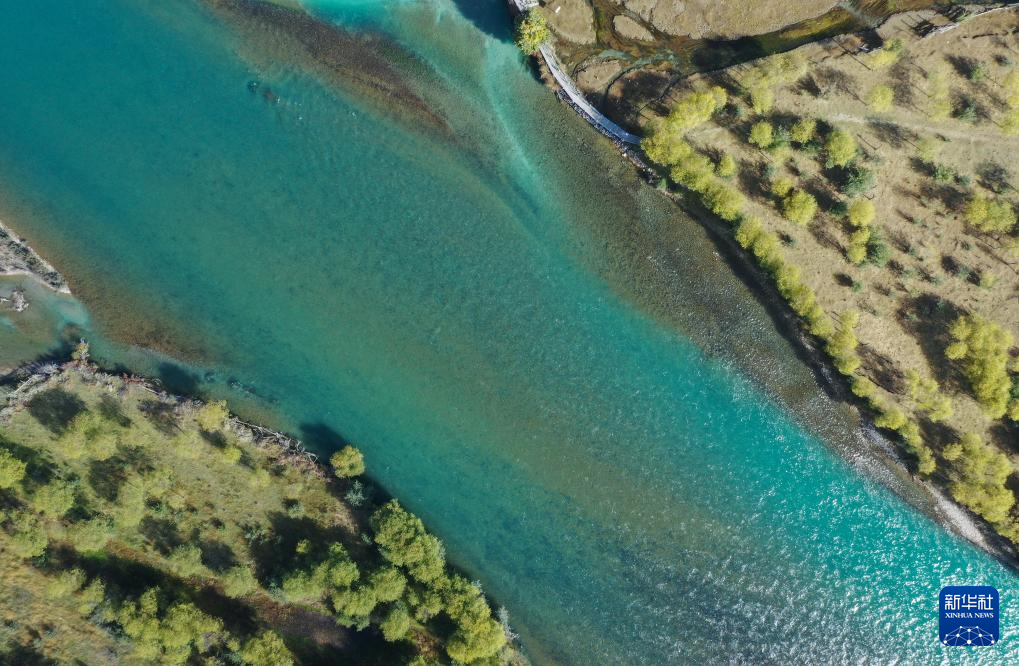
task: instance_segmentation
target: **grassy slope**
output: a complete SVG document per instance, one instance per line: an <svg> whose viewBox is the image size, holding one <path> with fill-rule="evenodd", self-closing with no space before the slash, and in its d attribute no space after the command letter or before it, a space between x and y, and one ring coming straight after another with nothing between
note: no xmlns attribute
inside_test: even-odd
<svg viewBox="0 0 1019 666"><path fill-rule="evenodd" d="M30 662L44 657L62 663L131 663L134 645L104 612L158 584L169 598L189 600L209 614L222 618L231 634L241 641L267 626L281 634L300 663L404 663L420 652L437 659L443 657L442 638L450 623L442 617L423 624L413 619L406 639L387 644L373 627L359 633L336 624L325 601L285 604L275 586L291 567L297 542L307 538L316 549L327 543L342 543L363 574L386 565L371 538L368 517L375 506L368 483L369 500L358 508L339 498L356 482L332 477L303 457L286 455L274 442L255 442L249 430L231 420L220 432L204 433L195 422L197 404L155 395L140 385L74 368L52 377L0 427L0 447L29 464L20 485L0 492L0 506L8 518L0 531L0 657ZM14 527L11 517L20 510L33 511L31 498L56 477L73 482L76 503L63 519L44 519L49 545L43 555L25 561L12 552ZM74 416L88 409L119 425L117 453L105 460L68 457L65 433ZM92 614L80 614L81 592L50 599L46 589L59 572L81 567L90 581L100 577L107 586L107 602ZM112 538L102 553L87 555L74 551L67 530L94 516L114 517ZM260 580L257 591L231 600L223 592L223 572L238 565L249 567ZM120 518L129 484L140 484L146 489L145 516L136 527ZM198 544L203 560L199 569L182 575L168 557L175 547ZM389 604L381 604L372 615L373 626Z"/></svg>

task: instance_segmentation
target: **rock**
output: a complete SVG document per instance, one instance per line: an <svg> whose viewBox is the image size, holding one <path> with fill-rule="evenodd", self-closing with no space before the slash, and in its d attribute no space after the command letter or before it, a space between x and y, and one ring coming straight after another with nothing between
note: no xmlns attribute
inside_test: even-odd
<svg viewBox="0 0 1019 666"><path fill-rule="evenodd" d="M632 18L624 15L619 15L613 18L613 29L620 37L644 41L654 41L654 36L648 29Z"/></svg>
<svg viewBox="0 0 1019 666"><path fill-rule="evenodd" d="M11 307L14 311L19 313L22 312L28 308L29 304L25 298L23 290L16 290L11 293Z"/></svg>
<svg viewBox="0 0 1019 666"><path fill-rule="evenodd" d="M594 93L601 94L606 86L622 71L623 63L619 60L606 60L592 63L583 67L577 75L575 81L579 89L585 93Z"/></svg>
<svg viewBox="0 0 1019 666"><path fill-rule="evenodd" d="M596 38L594 23L594 12L587 0L553 0L545 5L545 12L548 17L550 27L561 38L567 41L579 44L591 44L595 42Z"/></svg>

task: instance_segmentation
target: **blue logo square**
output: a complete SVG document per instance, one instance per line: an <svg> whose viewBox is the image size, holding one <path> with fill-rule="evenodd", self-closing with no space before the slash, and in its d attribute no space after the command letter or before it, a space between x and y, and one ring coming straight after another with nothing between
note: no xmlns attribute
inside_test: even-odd
<svg viewBox="0 0 1019 666"><path fill-rule="evenodd" d="M939 596L939 639L943 645L958 647L985 647L995 645L999 639L999 595L997 590L990 586L949 586L942 589Z"/></svg>

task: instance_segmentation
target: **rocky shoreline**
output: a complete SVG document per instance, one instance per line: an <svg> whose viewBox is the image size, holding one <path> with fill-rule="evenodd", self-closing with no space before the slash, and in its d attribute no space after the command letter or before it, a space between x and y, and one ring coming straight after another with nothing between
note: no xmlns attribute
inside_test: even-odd
<svg viewBox="0 0 1019 666"><path fill-rule="evenodd" d="M0 275L23 275L33 277L49 288L57 292L67 294L71 293L63 277L54 267L29 246L9 227L0 220ZM12 307L19 312L28 306L24 302L19 308L17 299L12 294L11 299Z"/></svg>

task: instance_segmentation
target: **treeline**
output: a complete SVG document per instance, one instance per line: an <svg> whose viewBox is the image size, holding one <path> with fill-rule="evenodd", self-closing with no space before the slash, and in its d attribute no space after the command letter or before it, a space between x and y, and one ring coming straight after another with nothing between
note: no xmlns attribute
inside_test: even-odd
<svg viewBox="0 0 1019 666"><path fill-rule="evenodd" d="M863 195L875 186L875 176L862 159L858 142L849 132L808 117L774 121L766 117L774 107L774 87L797 80L806 70L794 54L771 58L743 73L740 84L746 107L719 86L687 93L677 100L668 115L652 124L641 145L647 157L661 169L673 186L685 191L732 228L735 240L773 280L778 291L820 344L840 374L847 378L852 392L872 410L876 427L895 433L904 447L915 459L918 473L929 477L939 468L935 449L947 464L942 473L956 499L989 521L1001 533L1019 543L1019 524L1011 514L1016 500L1006 481L1014 469L1007 457L972 433L954 442L927 442L921 423L940 424L954 416L953 400L942 392L939 382L914 370L906 370L904 399L892 398L863 373L856 332L860 316L854 309L830 314L817 301L815 292L802 280L800 268L788 260L783 249L786 239L768 230L762 220L748 213L745 193L730 182L742 169L729 153L715 157L694 147L687 133L714 118L745 129L745 141L779 163L793 149L818 160L820 173L830 181L830 191L838 194L827 215L844 220L849 240L845 249L847 262L884 267L890 260L890 249L874 222L877 213L872 202ZM973 395L990 418L1019 420L1019 365L1011 351L1015 340L1001 327L978 316L963 316L954 323L946 356L958 364ZM757 181L779 215L797 225L809 225L821 211L813 194L791 177L781 175L771 161L762 166L743 167L741 183ZM1010 203L974 195L966 206L965 217L971 226L985 233L1004 233L1016 227L1015 213ZM875 66L884 67L897 60L902 50L901 43L889 43L872 56ZM870 101L881 107L886 91L877 90ZM747 108L760 117L746 122ZM921 153L931 153L930 146L921 146ZM933 162L933 156L922 155L921 160Z"/></svg>
<svg viewBox="0 0 1019 666"><path fill-rule="evenodd" d="M364 472L364 458L354 446L343 447L331 459L332 475L284 447L254 440L253 433L231 418L224 403L198 404L153 396L136 387L97 373L81 349L79 364L50 379L0 429L0 584L0 611L16 620L0 633L0 662L5 650L38 649L42 657L69 662L85 636L98 636L111 663L125 659L149 663L226 663L281 666L324 657L343 631L363 631L377 643L364 662L427 664L522 664L522 658L508 643L512 635L504 612L496 619L480 587L447 568L442 543L395 500L376 504L377 490L358 476ZM279 619L299 611L335 621L337 636L320 644ZM49 631L46 641L24 642L41 631Z"/></svg>

